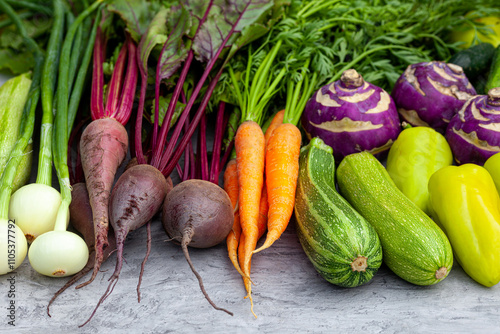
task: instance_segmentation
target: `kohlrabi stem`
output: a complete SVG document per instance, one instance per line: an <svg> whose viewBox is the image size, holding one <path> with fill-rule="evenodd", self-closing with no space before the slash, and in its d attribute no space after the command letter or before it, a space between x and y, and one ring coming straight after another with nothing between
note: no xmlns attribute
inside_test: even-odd
<svg viewBox="0 0 500 334"><path fill-rule="evenodd" d="M57 69L59 61L60 47L63 39L64 27L64 7L61 0L53 0L54 17L53 24L46 53L41 82L41 94L42 112L43 110L41 125L40 143L38 167L36 183L52 186L52 139L53 117L53 105L54 91L57 80Z"/></svg>

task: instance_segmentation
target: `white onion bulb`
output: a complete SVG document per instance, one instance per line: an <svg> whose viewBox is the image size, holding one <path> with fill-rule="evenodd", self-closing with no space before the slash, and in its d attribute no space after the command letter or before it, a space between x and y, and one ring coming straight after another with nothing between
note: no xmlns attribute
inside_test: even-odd
<svg viewBox="0 0 500 334"><path fill-rule="evenodd" d="M9 219L14 220L25 234L28 243L32 243L39 235L53 230L54 228L58 210L61 203L61 196L59 192L52 187L42 184L36 183L32 183L22 187L12 194L9 207Z"/></svg>
<svg viewBox="0 0 500 334"><path fill-rule="evenodd" d="M31 266L39 273L51 277L63 277L73 275L79 272L87 263L89 255L88 247L82 238L76 234L68 231L51 231L41 235L34 240L29 249L28 255Z"/></svg>
<svg viewBox="0 0 500 334"><path fill-rule="evenodd" d="M4 219L0 219L0 275L3 275L12 271L19 267L26 257L28 246L24 233L17 225Z"/></svg>

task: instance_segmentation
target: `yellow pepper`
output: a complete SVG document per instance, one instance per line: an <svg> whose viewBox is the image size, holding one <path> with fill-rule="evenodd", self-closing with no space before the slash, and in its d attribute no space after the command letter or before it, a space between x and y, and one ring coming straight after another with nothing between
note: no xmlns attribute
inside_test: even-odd
<svg viewBox="0 0 500 334"><path fill-rule="evenodd" d="M465 49L470 47L473 43L475 38L477 37L478 43L485 42L489 43L496 47L500 44L500 17L496 16L489 16L485 17L481 17L474 20L492 30L487 34L483 34L482 32L478 32L476 37L476 31L471 27L466 25L455 31L451 32L451 40L454 42L465 42L460 47Z"/></svg>
<svg viewBox="0 0 500 334"><path fill-rule="evenodd" d="M448 236L458 262L469 276L482 285L490 287L500 282L500 198L492 178L485 168L474 164L465 164L460 166L450 166L440 169L431 176L428 184L430 199L430 204L434 219Z"/></svg>
<svg viewBox="0 0 500 334"><path fill-rule="evenodd" d="M484 168L486 168L492 177L495 184L499 193L500 193L500 152L495 154L488 158L484 165Z"/></svg>

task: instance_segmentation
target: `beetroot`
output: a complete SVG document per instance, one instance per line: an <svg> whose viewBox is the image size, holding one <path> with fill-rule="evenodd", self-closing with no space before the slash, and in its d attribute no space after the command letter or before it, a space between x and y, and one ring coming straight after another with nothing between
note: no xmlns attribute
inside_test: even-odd
<svg viewBox="0 0 500 334"><path fill-rule="evenodd" d="M160 171L151 165L144 164L140 164L128 168L120 177L113 188L110 198L110 212L109 210L110 223L114 230L115 234L117 249L117 260L115 270L109 280L110 282L107 289L99 301L96 307L87 321L82 326L89 322L102 302L111 294L118 280L123 263L123 249L126 238L129 232L139 228L149 222L159 210L167 193L170 188L169 183ZM147 258L149 252L151 239L148 228L148 252L145 257Z"/></svg>
<svg viewBox="0 0 500 334"><path fill-rule="evenodd" d="M202 292L207 300L215 309L224 311L232 316L232 313L222 308L217 307L212 301L205 290L203 284L201 277L194 268L188 252L188 246L199 248L206 248L214 246L225 240L233 225L234 216L232 206L229 197L225 191L217 185L211 182L202 180L192 179L180 183L172 189L166 197L163 207L162 214L162 222L168 236L172 239L180 242L183 252L190 267L197 278Z"/></svg>
<svg viewBox="0 0 500 334"><path fill-rule="evenodd" d="M72 201L69 207L72 226L82 235L89 249L89 258L87 263L83 269L66 282L66 284L57 291L47 305L47 314L50 316L49 310L51 305L59 295L63 293L68 288L74 284L94 268L95 259L94 226L93 222L92 209L90 205L88 192L85 183L79 183L72 185ZM116 244L113 231L110 231L108 238L108 247L105 248L103 252L103 261L106 261L110 254L116 250ZM85 283L75 287L80 288L85 285Z"/></svg>

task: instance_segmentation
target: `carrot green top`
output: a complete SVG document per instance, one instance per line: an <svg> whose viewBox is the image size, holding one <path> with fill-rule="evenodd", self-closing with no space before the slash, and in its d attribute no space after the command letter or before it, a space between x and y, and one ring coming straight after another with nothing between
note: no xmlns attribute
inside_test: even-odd
<svg viewBox="0 0 500 334"><path fill-rule="evenodd" d="M261 125L264 117L264 111L272 97L278 92L277 88L280 82L286 74L286 69L283 67L273 79L273 63L283 42L280 40L269 50L251 78L252 66L256 60L254 58L263 52L264 46L253 53L250 47L246 69L243 73L237 73L241 76L239 81L232 67L228 66L230 77L233 85L235 97L237 101L238 105L241 110L241 116L240 123L248 120L252 120ZM243 90L240 89L240 83L243 78Z"/></svg>

